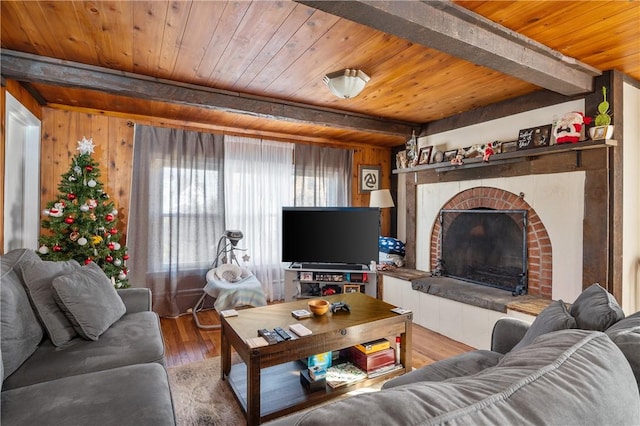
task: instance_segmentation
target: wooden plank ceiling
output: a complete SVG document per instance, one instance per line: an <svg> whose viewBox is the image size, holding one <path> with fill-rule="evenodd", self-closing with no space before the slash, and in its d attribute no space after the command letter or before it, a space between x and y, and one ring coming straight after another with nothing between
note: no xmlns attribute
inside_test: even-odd
<svg viewBox="0 0 640 426"><path fill-rule="evenodd" d="M514 1L399 2L225 1L1 1L2 77L21 81L46 105L112 112L137 120L153 117L172 123L289 140L393 146L403 143L413 129L418 130L426 123L544 89L561 92L568 83L581 91L581 78L590 79L589 74L614 68L640 81L640 3L633 1L562 2ZM325 74L346 68L360 68L372 78L359 97L344 100L333 96L321 81ZM446 24L442 30L429 20L442 11ZM551 62L540 70L528 63L536 58Z"/></svg>

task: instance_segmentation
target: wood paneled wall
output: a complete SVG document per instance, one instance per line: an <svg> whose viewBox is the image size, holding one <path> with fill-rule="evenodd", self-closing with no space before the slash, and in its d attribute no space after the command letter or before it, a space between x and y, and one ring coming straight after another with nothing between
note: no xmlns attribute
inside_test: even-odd
<svg viewBox="0 0 640 426"><path fill-rule="evenodd" d="M77 153L77 142L83 137L92 138L96 146L94 157L100 164L101 179L107 192L119 210L119 228L125 236L128 221L132 172L133 140L134 129L130 121L125 118L96 113L48 108L43 108L42 120L41 199L42 207L59 193L57 188L62 174L69 170L72 157ZM382 170L381 188L390 188L390 150L386 148L362 146L355 146L354 151L352 186L352 206L368 206L370 195L358 193L358 168L359 164L380 165ZM390 227L390 216L389 209L384 209L382 224L383 235L387 235ZM191 130L197 129L197 124L192 123L187 127ZM148 120L145 124L154 125L153 120ZM336 143L335 147L346 147Z"/></svg>
<svg viewBox="0 0 640 426"><path fill-rule="evenodd" d="M84 137L93 139L95 150L93 157L99 164L100 179L119 212L118 217L118 228L123 234L123 244L128 223L132 169L134 127L125 119L101 115L48 108L44 108L42 125L41 162L41 206L43 207L57 196L61 175L70 169L73 156L77 154L78 142Z"/></svg>

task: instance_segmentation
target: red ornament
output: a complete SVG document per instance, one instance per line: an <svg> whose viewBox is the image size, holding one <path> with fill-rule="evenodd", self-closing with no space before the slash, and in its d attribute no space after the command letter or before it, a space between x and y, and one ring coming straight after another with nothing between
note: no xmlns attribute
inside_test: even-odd
<svg viewBox="0 0 640 426"><path fill-rule="evenodd" d="M84 264L87 265L92 262L92 258L90 257L89 257L85 259Z"/></svg>
<svg viewBox="0 0 640 426"><path fill-rule="evenodd" d="M129 259L129 255L127 254L126 253L123 257L124 260L128 260Z"/></svg>
<svg viewBox="0 0 640 426"><path fill-rule="evenodd" d="M114 250L115 246L116 245L112 242L110 242L107 246L110 250Z"/></svg>
<svg viewBox="0 0 640 426"><path fill-rule="evenodd" d="M73 224L74 222L74 218L70 216L65 218L65 222L68 224Z"/></svg>
<svg viewBox="0 0 640 426"><path fill-rule="evenodd" d="M112 262L113 261L113 257L112 256L108 256L104 259L108 262Z"/></svg>
<svg viewBox="0 0 640 426"><path fill-rule="evenodd" d="M92 171L93 169L94 168L90 165L89 165L84 168L88 171Z"/></svg>
<svg viewBox="0 0 640 426"><path fill-rule="evenodd" d="M112 214L107 214L105 217L106 221L110 222L113 221L114 217Z"/></svg>
<svg viewBox="0 0 640 426"><path fill-rule="evenodd" d="M62 250L61 246L60 246L56 244L56 245L53 246L53 250L54 252L58 252L62 251Z"/></svg>
<svg viewBox="0 0 640 426"><path fill-rule="evenodd" d="M67 196L67 197L69 200L73 200L76 199L76 195L72 193L69 193Z"/></svg>
<svg viewBox="0 0 640 426"><path fill-rule="evenodd" d="M114 235L118 233L118 230L115 228L110 229L110 234Z"/></svg>

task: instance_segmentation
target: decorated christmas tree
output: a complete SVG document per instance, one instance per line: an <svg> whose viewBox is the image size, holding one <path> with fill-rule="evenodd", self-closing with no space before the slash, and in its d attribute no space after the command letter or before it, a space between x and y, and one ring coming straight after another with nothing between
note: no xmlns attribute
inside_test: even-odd
<svg viewBox="0 0 640 426"><path fill-rule="evenodd" d="M94 151L93 140L84 138L78 142L78 154L73 157L70 170L64 174L58 188L59 193L55 200L49 202L43 213L42 227L50 231L40 237L40 246L38 251L43 260L65 260L74 259L84 265L92 261L99 265L117 289L129 287L127 276L126 262L128 258L127 248L119 243L120 235L116 226L118 212L99 180L100 175L98 165L91 155Z"/></svg>

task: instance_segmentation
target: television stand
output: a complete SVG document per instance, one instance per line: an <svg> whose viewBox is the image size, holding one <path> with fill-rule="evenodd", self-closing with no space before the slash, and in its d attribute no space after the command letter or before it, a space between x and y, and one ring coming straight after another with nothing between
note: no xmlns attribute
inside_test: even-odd
<svg viewBox="0 0 640 426"><path fill-rule="evenodd" d="M326 296L327 294L338 293L363 292L373 297L377 297L377 275L375 267L373 271L365 265L360 264L314 263L297 262L290 265L290 267L285 269L284 292L284 300L287 301Z"/></svg>

